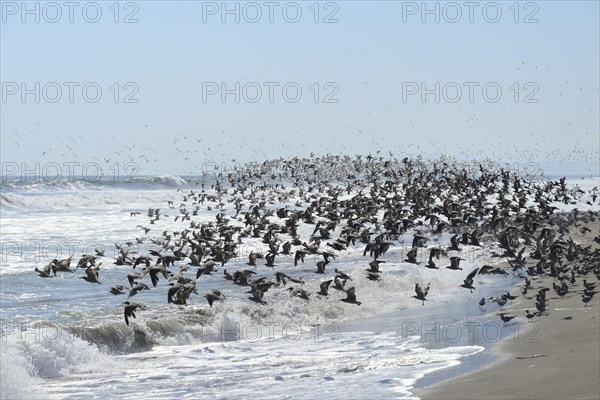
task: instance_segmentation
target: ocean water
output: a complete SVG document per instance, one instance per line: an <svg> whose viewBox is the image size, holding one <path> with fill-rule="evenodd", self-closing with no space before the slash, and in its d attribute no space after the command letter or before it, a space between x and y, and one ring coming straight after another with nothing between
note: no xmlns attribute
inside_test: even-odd
<svg viewBox="0 0 600 400"><path fill-rule="evenodd" d="M146 305L128 327L123 320L123 303L128 295L112 296L109 287L119 284L129 287L126 277L133 267L115 265L116 244L132 243L131 248L141 256L158 247L150 241L164 233L189 228L189 221L173 220L189 190L199 191L198 179L166 176L145 178L130 182L3 182L0 197L2 248L0 271L1 325L1 398L247 398L259 394L264 398L411 398L416 381L432 372L458 365L461 361L484 350L492 342L480 326L496 324L501 335L507 333L488 312L478 310L478 298L504 293L520 280L513 276L476 276L476 294L459 287L469 270L500 261L490 255L495 243L483 249L466 246L462 253L461 273L442 268L450 264L446 256L438 261L439 271L403 262L415 231L408 231L381 259L382 280L374 283L365 277L370 259L358 241L328 265L326 277L314 273L318 257L307 255L304 263L294 267L293 256L279 255L272 269L259 259L257 268L247 266L249 252L269 252L261 238L246 238L238 245L237 256L210 276L201 276L187 306L167 304L167 281L161 276L158 285L129 299ZM274 287L265 294L266 306L248 300L248 290L223 279L223 268L232 271L249 268L259 277L274 279L275 270L306 281L302 287L312 294L309 301L290 296L289 287L300 287L291 281L286 287ZM100 285L81 280L84 271L59 272L55 278L41 279L33 269L74 254L73 268L82 254L93 254L96 248L104 250L100 272ZM219 212L230 218L230 226L243 226L242 214L236 219L234 205L226 201L234 196L226 195L219 201L206 201L191 219L197 222L214 221ZM327 298L316 295L321 281L334 278L335 267L352 276L346 287L354 286L361 306L340 302L344 295L332 288ZM309 204L265 197L269 208L302 209ZM432 287L425 305L413 298L415 281ZM209 307L202 294L214 288L221 290L227 299ZM449 232L429 239L428 246L449 245ZM575 181L585 192L598 184L597 177ZM150 225L147 209L160 207L161 219ZM301 238L309 238L315 225L301 224L298 230ZM563 209L585 208L585 195L577 205L556 204ZM426 263L428 251L424 250L418 257ZM341 231L341 224L332 234L332 242ZM169 268L174 272L190 259ZM185 276L195 277L195 266ZM475 320L477 329L466 332ZM206 193L216 194L207 183ZM141 280L150 285L148 276Z"/></svg>

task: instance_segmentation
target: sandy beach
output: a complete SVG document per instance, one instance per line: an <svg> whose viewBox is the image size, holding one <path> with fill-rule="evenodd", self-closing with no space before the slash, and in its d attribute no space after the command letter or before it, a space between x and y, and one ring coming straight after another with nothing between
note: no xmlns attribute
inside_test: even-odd
<svg viewBox="0 0 600 400"><path fill-rule="evenodd" d="M500 355L500 360L484 369L466 374L434 385L417 392L417 397L424 399L600 399L600 312L597 294L585 307L581 299L583 291L582 277L578 277L576 282L562 299L552 289L553 277L545 276L533 280L527 294L504 307L504 313L518 317L506 325L513 324L515 335L495 345L492 350ZM571 227L570 234L577 243L597 249L599 245L592 240L600 234L598 224L586 224L592 230L583 236L577 228ZM548 314L534 317L528 325L525 310L535 313L535 294L543 287L551 289L547 293ZM588 274L587 282L599 283L594 274ZM517 294L516 288L512 293Z"/></svg>

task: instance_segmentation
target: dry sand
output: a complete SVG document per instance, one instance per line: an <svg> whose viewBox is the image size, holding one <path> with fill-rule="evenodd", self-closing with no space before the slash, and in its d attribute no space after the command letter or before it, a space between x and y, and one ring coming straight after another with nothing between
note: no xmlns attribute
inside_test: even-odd
<svg viewBox="0 0 600 400"><path fill-rule="evenodd" d="M502 360L482 370L463 375L421 390L415 394L423 400L438 399L600 399L600 313L599 294L595 295L586 308L581 300L583 289L582 278L578 277L576 283L564 298L558 297L552 287L553 280L550 276L534 280L526 296L522 296L509 307L505 307L506 314L518 316L519 322L510 321L520 330L519 334L497 344L493 350L503 354ZM547 294L548 315L537 316L526 326L525 310L535 311L535 295L542 286L552 289ZM599 234L600 226L588 225L592 232L585 235L580 234L578 228L571 228L571 235L578 244L598 246L592 239ZM591 272L586 281L598 284L595 290L599 290L600 284ZM530 358L517 359L517 357L541 356Z"/></svg>

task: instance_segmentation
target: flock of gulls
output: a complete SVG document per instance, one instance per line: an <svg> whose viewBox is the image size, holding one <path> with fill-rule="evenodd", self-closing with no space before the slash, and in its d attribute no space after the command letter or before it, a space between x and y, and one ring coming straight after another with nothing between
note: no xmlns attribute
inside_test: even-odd
<svg viewBox="0 0 600 400"><path fill-rule="evenodd" d="M582 301L586 307L597 292L591 279L600 280L600 249L579 244L571 237L573 233L589 234L586 224L598 223L597 187L587 193L577 187L568 187L565 180L530 181L501 167L479 165L476 169L447 160L389 159L378 156L329 156L270 160L260 165L250 164L214 177L212 186L197 181L195 190L178 189L176 197L164 205L178 215L169 217L158 208L150 208L146 214L152 227L137 225L145 233L135 241L148 244L147 254L136 253L134 243L115 244L118 254L113 264L132 267L122 284L111 287L109 293L129 297L123 304L126 324L147 306L130 301L137 293L165 286L167 303L186 306L191 295L199 295L195 284L207 275L220 274L234 286L249 294L248 300L263 306L269 301L268 291L284 290L308 303L313 296L329 299L331 289L342 293L338 301L360 306L353 276L343 271L345 251L361 245L365 264L364 277L371 281L375 291L386 270L414 268L447 269L462 273L461 254L467 249L487 247L498 262L470 270L460 286L473 294L476 276L484 274L517 275L523 279L522 295L526 295L532 280L546 276L554 278L553 288L540 288L535 295L535 312L525 311L528 320L548 313L547 291L553 290L561 297L580 290ZM100 285L100 265L108 260L103 251L96 249L96 254L82 256L72 269L73 256L62 260L53 260L42 269L34 269L43 278L51 278L60 272L86 271L81 280ZM315 288L307 289L303 278L295 278L277 269L279 265L304 264L307 257L315 262L314 273L326 276ZM239 263L239 247L250 238L263 243L265 252L251 251L246 266L232 271L230 265ZM166 217L182 224L182 229L153 236L149 233ZM431 283L415 282L413 297L424 305L432 289ZM407 237L412 239L410 250L399 260L385 255L391 246L403 246ZM209 306L227 299L217 288L202 294ZM556 203L584 206L588 211L557 212ZM517 297L509 293L487 299L500 307ZM214 220L200 222L195 219L201 211L214 211ZM437 238L448 233L451 241L442 245ZM313 233L302 238L298 232L300 227ZM504 324L515 317L499 313ZM141 211L131 211L131 218L143 218ZM479 307L485 307L486 299L480 298ZM268 274L256 279L257 271ZM600 236L592 239L600 244ZM331 262L337 266L330 272Z"/></svg>

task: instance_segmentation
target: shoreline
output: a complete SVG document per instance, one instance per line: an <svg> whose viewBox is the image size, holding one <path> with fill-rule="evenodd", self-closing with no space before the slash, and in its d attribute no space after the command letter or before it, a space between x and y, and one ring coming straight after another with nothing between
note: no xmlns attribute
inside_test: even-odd
<svg viewBox="0 0 600 400"><path fill-rule="evenodd" d="M506 325L516 333L512 340L508 337L486 349L491 362L484 364L461 360L462 366L444 376L432 376L426 381L417 382L414 395L422 400L447 399L600 399L600 381L598 377L600 365L600 323L599 302L597 294L585 307L581 299L583 277L579 276L563 299L552 290L547 292L548 315L536 316L528 324L525 310L535 311L535 294L542 288L552 288L554 278L543 276L531 281L531 286L525 296L520 293L518 299L504 308L503 313L518 316ZM600 233L600 227L586 224L592 231L585 236L578 233L571 235L575 241L584 245L591 245L594 250L600 247L591 239ZM593 274L587 274L588 282L598 283ZM521 288L521 283L511 291L514 296L514 289Z"/></svg>
<svg viewBox="0 0 600 400"><path fill-rule="evenodd" d="M340 252L346 250L344 259L333 266L355 275L362 274L362 279L352 281L352 292L349 285L341 291L346 292L347 299L340 298L340 293L326 299L308 302L294 298L297 292L286 293L283 289L294 289L281 287L272 280L268 281L269 287L276 285L280 290L274 290L269 294L266 302L262 301L262 291L250 299L270 306L266 308L248 302L246 292L234 286L232 290L228 280L219 277L205 277L198 282L198 292L223 290L229 300L209 314L215 317L208 321L214 321L227 329L221 329L221 341L229 341L223 336L223 332L232 332L224 323L229 321L237 337L239 323L254 327L254 321L266 321L262 328L268 327L269 336L273 325L297 318L299 321L305 321L308 326L323 319L322 315L339 322L338 325L350 328L350 333L334 343L314 342L314 335L308 337L310 343L298 343L286 348L307 356L298 362L297 354L279 353L283 347L288 347L286 342L291 342L282 334L283 340L272 344L270 339L261 342L261 350L254 352L251 344L242 344L242 346L219 345L219 340L214 340L217 343L204 345L205 312L199 312L203 309L188 308L185 312L173 312L182 308L169 305L169 300L165 306L164 291L155 290L145 294L135 300L152 301L152 306L148 307L130 329L123 326L121 303L116 303L123 300L119 298L108 297L105 287L70 284L76 276L64 275L62 280L33 280L38 278L32 273L20 281L24 289L35 291L38 285L54 285L46 287L54 290L53 293L65 294L66 298L74 298L73 308L55 307L57 319L63 316L79 320L81 315L90 316L88 309L116 323L110 325L110 329L96 329L96 325L101 325L96 317L92 322L95 324L79 331L83 340L68 348L63 358L58 353L63 366L57 375L71 377L87 386L88 378L82 375L81 365L87 368L87 360L73 362L69 357L72 348L82 349L91 359L98 356L97 350L87 344L96 344L108 338L116 337L129 348L135 349L140 343L148 353L135 350L124 358L140 362L130 364L130 369L138 371L134 378L155 374L155 367L160 364L163 370L157 377L168 398L179 391L178 379L189 375L189 372L177 370L177 365L169 353L179 354L182 359L188 360L198 377L203 376L206 359L212 357L219 362L239 355L247 362L249 381L232 390L242 387L244 390L264 378L264 372L260 367L265 365L261 359L261 366L254 361L256 354L271 355L272 379L287 382L277 387L285 395L290 387L311 386L305 383L314 382L316 386L324 385L332 389L342 386L359 394L363 389L364 393L376 398L391 398L400 393L413 397L421 385L430 387L443 386L450 379L462 378L465 372L485 370L499 362L510 361L509 351L500 351L504 345L495 345L498 340L509 337L505 342L518 343L519 339L525 339L520 335L513 341L513 329L524 323L523 314L506 326L497 315L498 305L490 302L482 309L477 305L482 296L485 300L510 291L516 294L514 289L523 281L512 274L512 268L503 258L516 258L515 254L518 253L520 258L526 249L530 250L537 239L540 254L547 258L551 243L554 244L555 235L545 234L550 231L557 232L557 222L561 232L567 231L569 221L575 220L577 224L577 212L550 217L556 207L551 208L541 200L546 197L541 194L540 206L537 212L532 205L526 212L510 215L512 211L522 210L525 197L521 197L518 204L509 205L512 201L503 196L510 196L509 178L502 179L506 188L499 191L498 198L492 196L487 203L484 194L478 197L478 206L472 200L467 201L472 189L465 186L466 199L461 207L458 202L452 203L454 196L450 196L444 201L444 211L437 206L432 206L434 214L443 214L449 221L439 225L436 233L424 221L417 218L416 215L403 218L406 200L396 196L398 203L390 208L386 200L386 212L392 213L381 220L393 224L383 230L377 219L367 221L366 225L373 223L378 235L374 242L370 242L370 228L365 228L365 223L357 223L350 214L348 225L352 227L350 232L345 228L340 232L340 243L343 239L347 246L341 250L330 243L326 243ZM231 258L222 257L226 250L220 244L232 242L231 226L225 227L234 218L241 223L243 219L234 217L231 220L222 220L227 204L231 204L233 199L228 199L223 203L220 197L207 196L206 215L195 200L195 211L198 211L203 219L207 216L208 222L202 225L197 243L212 243L206 238L216 237L217 230L211 222L211 213L220 212L215 217L219 226L219 237L224 237L212 245L203 247L194 242L181 242L189 244L192 251L201 248L203 252L207 249L224 268L225 262L234 261L226 267L240 270L256 262L246 263L245 256L248 254L231 252ZM172 221L174 211L167 211L172 216L161 214L166 222L156 224L165 229L161 236L149 235L152 242L140 247L152 255L163 258L155 246L175 251L170 244L176 233L186 236L177 230L183 221L181 215L189 215L185 208L179 210L181 222L176 218ZM316 212L323 219L318 222L309 219L304 225L292 218L292 222L302 227L299 229L300 234L291 236L306 237L319 241L314 247L303 243L304 247L311 250L309 253L319 254L320 239L329 240L331 228L322 228L325 219L337 220L338 212L325 214L325 208ZM314 294L318 284L324 277L313 275L314 269L310 266L316 259L309 259L307 266L292 266L288 256L285 263L276 271L281 273L290 273L290 282L305 284L301 277L307 276L308 290ZM381 248L382 255L389 250L385 260L379 262L389 262L382 268L383 282L374 284L367 281L363 270L366 267L365 252L369 248ZM375 183L371 192L371 199L362 197L362 191L352 197L350 191L342 197L345 213L365 207L374 211L383 197L376 196L377 191ZM119 252L122 263L115 263L118 267L102 269L102 281L107 284L122 282L124 271L129 270L137 256L128 258L126 252ZM243 244L243 238L252 237L260 238L260 230L267 227L268 217L273 216L273 211L266 210L260 222L256 222L257 230L239 230L239 244ZM24 362L24 366L35 365L38 376L53 379L56 367L37 361L30 363ZM497 276L478 275L476 267L480 269L484 262L499 267L509 273ZM119 225L108 232L117 237L138 235L132 228L139 221L131 220L131 227L124 229ZM431 266L435 252L430 251L429 265L424 266L427 250L439 250L444 255L434 272ZM348 237L357 238L362 229L370 244L361 251L362 244L351 246ZM63 383L58 379L54 385L56 390L67 395L74 389L66 379ZM114 377L110 375L112 372L97 371L94 366L89 369L98 373L98 380L112 384ZM272 269L260 268L265 272L253 279L257 286L272 276ZM278 254L272 247L277 246L284 240L263 238L262 243L268 242L272 258ZM516 314L516 308L527 306L527 303L517 301L506 304L507 313ZM145 380L122 381L134 393L143 385ZM312 195L301 198L312 206L308 206L307 211L298 211L298 215L308 215L313 212ZM189 279L195 289L200 274L195 279L181 275L190 268L184 265L180 266L180 277ZM345 306L339 300L357 304L354 288L359 294L363 307ZM256 246L259 239L248 239L243 250L263 248ZM413 244L405 259L404 252L409 249L402 234L413 235ZM107 301L100 305L86 300L91 297L107 296ZM541 280L534 282L529 299L535 288L551 285L552 282ZM39 303L46 307L49 302L44 297L31 297L30 303ZM165 199L174 209L181 195L188 202L186 193L177 194L174 200ZM426 295L419 291L417 283L429 289L432 282L430 298L425 298ZM476 218L467 210L475 208L482 214L480 227ZM535 221L535 225L541 229L532 228L531 224L521 231L523 219ZM43 359L46 349L37 347L30 352ZM208 385L220 384L209 377L197 378ZM143 198L138 192L130 192L125 200ZM400 220L410 226L411 219L416 221L414 228L407 226L405 230L400 229ZM513 192L521 193L514 196L526 196L526 192L517 190L520 188L516 179ZM68 218L82 213L76 209L63 214ZM149 208L150 219L153 213L157 218L149 221L152 223L159 220L156 209ZM277 222L270 223L268 231L272 235L277 228ZM10 309L19 312L27 301L19 303ZM199 353L195 342L200 338L204 349ZM425 240L431 240L432 247L424 244L420 235L426 234ZM464 210L463 218L452 218L458 210ZM302 367L297 374L289 371L290 367ZM507 211L500 212L495 204L493 209L487 206L495 203ZM46 315L54 310L52 308L43 308L42 315ZM99 332L90 342L88 332ZM99 204L111 210L114 206L110 201L105 206L100 202ZM596 253L595 260L585 259L589 263L600 263ZM98 221L95 226L104 226L108 220ZM558 202L558 197L548 197L549 202ZM576 205L580 203L568 202L564 193L565 204ZM425 214L418 205L416 214ZM187 255L192 263L198 263L198 260ZM335 268L336 275L339 273L341 278L346 275ZM383 233L397 231L397 234L387 236ZM86 205L90 204L88 196L83 196ZM464 236L460 241L463 247L458 246L459 234ZM79 223L85 225L85 216L79 219ZM260 206L253 207L267 207L266 202L259 202ZM143 224L135 227L149 231ZM89 214L93 219L98 219L92 211ZM451 272L446 269L462 270L463 272ZM79 234L79 229L73 228L73 234ZM195 297L190 301L190 305L197 303ZM34 218L21 218L24 223ZM294 207L302 207L300 199ZM468 217L469 222L465 225L461 222ZM170 228L175 229L172 236L168 233ZM243 281L233 282L245 287ZM587 366L587 370L595 371L593 366ZM549 238L540 246L539 242L545 238ZM121 336L113 335L113 332L122 332ZM339 204L329 206L338 210ZM315 198L325 199L321 195L314 195ZM212 306L203 304L206 311ZM543 217L535 217L535 213L543 214ZM443 228L450 223L457 226ZM452 186L449 193L459 188ZM223 364L226 369L230 367L230 363ZM585 388L588 393L595 388ZM52 233L52 226L45 227ZM199 226L191 223L191 229ZM453 247L445 247L448 241ZM459 269L458 261L464 261ZM193 322L192 327L187 325L188 321ZM529 327L537 327L537 321ZM486 214L490 215L489 221L485 219ZM474 231L470 230L477 225L478 229ZM114 214L104 212L102 216ZM321 230L317 238L314 233ZM171 346L183 345L179 348L173 348ZM197 328L198 324L202 329L200 333ZM255 269L258 272L262 262ZM434 200L435 196L425 196ZM274 200L268 204L278 204ZM328 200L318 201L320 203L326 203ZM554 299L549 300L552 307ZM294 276L301 279L291 280ZM555 292L548 293L549 298ZM593 306L597 298L589 305ZM478 394L476 398L485 398ZM420 204L420 197L415 204ZM28 230L22 228L23 234ZM543 189L537 188L540 194ZM407 190L408 197L412 192ZM450 396L459 397L455 393ZM421 225L425 230L418 229ZM251 352L249 357L245 352Z"/></svg>

